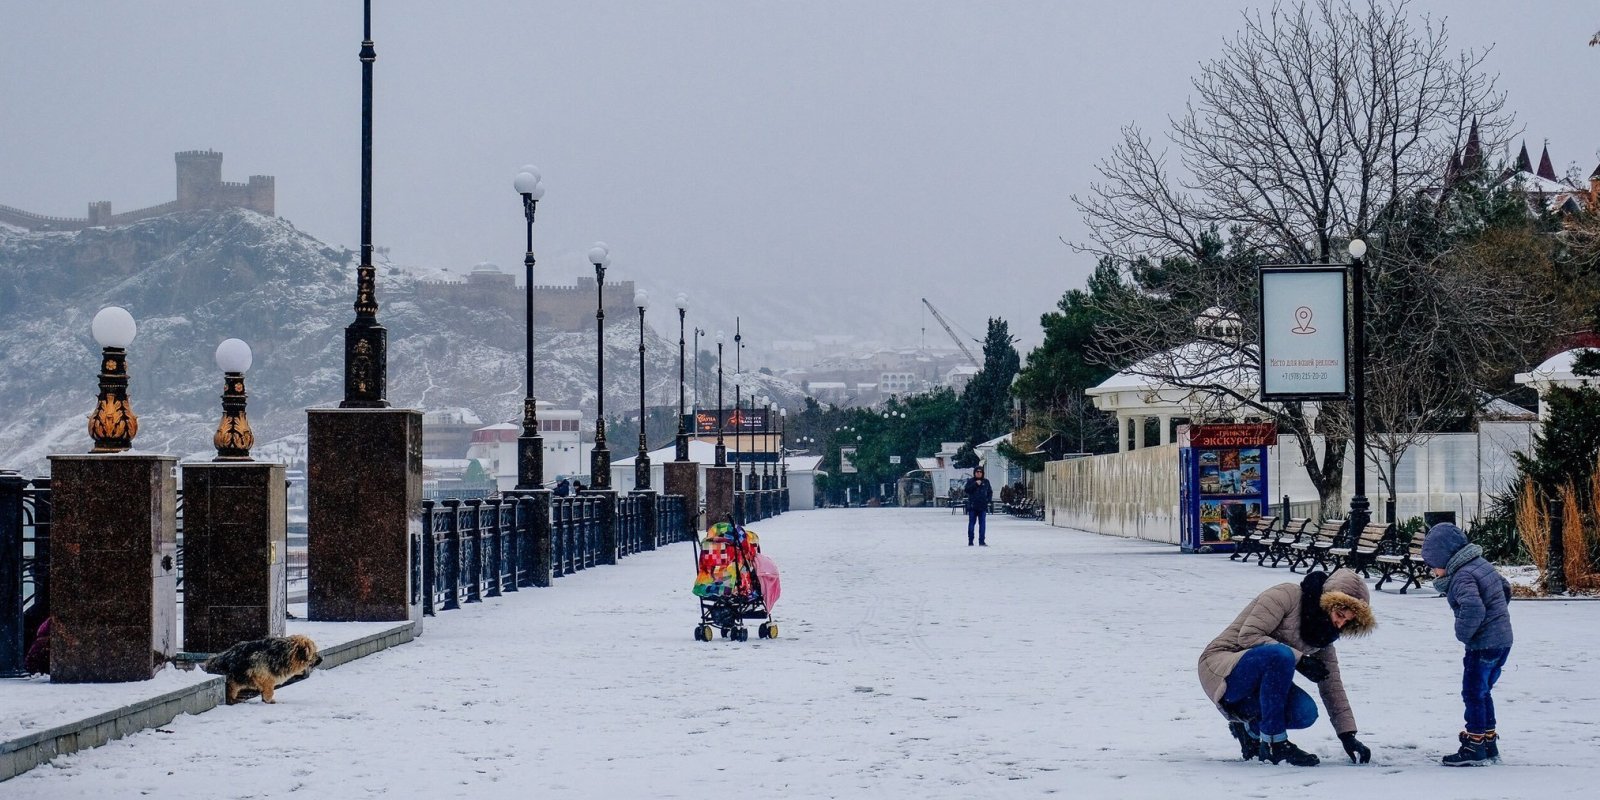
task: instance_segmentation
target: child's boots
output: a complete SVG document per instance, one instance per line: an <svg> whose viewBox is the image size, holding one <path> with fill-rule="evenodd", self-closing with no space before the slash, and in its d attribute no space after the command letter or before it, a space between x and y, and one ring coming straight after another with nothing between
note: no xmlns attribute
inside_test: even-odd
<svg viewBox="0 0 1600 800"><path fill-rule="evenodd" d="M1497 745L1490 744L1493 740L1484 734L1473 734L1463 731L1459 736L1460 748L1457 753L1445 756L1441 760L1442 765L1455 767L1468 766L1481 766L1491 764L1498 753ZM1490 749L1491 745L1495 748L1492 756Z"/></svg>

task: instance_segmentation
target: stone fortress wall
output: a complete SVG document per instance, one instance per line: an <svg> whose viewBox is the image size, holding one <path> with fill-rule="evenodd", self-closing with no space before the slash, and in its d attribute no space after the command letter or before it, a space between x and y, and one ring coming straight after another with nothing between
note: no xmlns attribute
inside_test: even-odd
<svg viewBox="0 0 1600 800"><path fill-rule="evenodd" d="M85 218L72 218L48 216L0 204L0 222L34 231L75 231L87 228L124 225L174 212L208 209L245 208L269 216L275 216L275 177L260 175L249 176L246 182L224 182L221 176L222 153L209 150L176 152L176 199L170 202L118 214L114 213L110 201L90 201Z"/></svg>
<svg viewBox="0 0 1600 800"><path fill-rule="evenodd" d="M463 281L419 281L415 287L418 302L440 301L471 307L499 307L519 318L524 312L525 293L517 287L515 276L488 264L475 268ZM534 285L535 324L566 331L590 330L595 324L596 284L594 277L578 277L574 286ZM633 281L607 282L605 288L605 313L610 324L636 322L638 311L634 304L635 286Z"/></svg>

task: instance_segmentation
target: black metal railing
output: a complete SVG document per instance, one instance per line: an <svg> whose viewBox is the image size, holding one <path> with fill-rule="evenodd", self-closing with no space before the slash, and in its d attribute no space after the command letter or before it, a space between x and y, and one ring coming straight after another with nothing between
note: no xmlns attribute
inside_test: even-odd
<svg viewBox="0 0 1600 800"><path fill-rule="evenodd" d="M414 555L411 565L413 596L429 615L530 586L548 585L548 580L672 542L691 540L695 535L687 499L677 495L584 495L543 499L532 493L509 493L501 497L422 501L421 532L413 535ZM10 582L0 582L0 673L9 667L15 675L36 629L50 614L49 542L53 508L49 478L30 479L0 474L0 577ZM182 597L182 517L179 497L178 585Z"/></svg>
<svg viewBox="0 0 1600 800"><path fill-rule="evenodd" d="M22 675L24 658L40 626L50 615L50 532L53 514L50 480L46 478L27 479L13 474L0 475L0 575L5 579L0 585L0 676Z"/></svg>
<svg viewBox="0 0 1600 800"><path fill-rule="evenodd" d="M682 495L663 495L658 499L657 508L656 542L658 547L676 542L692 540L695 535L694 526L690 524L687 511L689 502Z"/></svg>
<svg viewBox="0 0 1600 800"><path fill-rule="evenodd" d="M787 501L787 489L762 489L760 490L738 491L734 492L733 518L736 523L742 526L773 517L783 512Z"/></svg>

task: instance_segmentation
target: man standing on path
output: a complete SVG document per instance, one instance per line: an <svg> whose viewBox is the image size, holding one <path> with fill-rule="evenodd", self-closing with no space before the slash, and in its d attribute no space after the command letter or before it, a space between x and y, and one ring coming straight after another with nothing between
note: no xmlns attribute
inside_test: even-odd
<svg viewBox="0 0 1600 800"><path fill-rule="evenodd" d="M977 529L977 544L986 547L986 517L992 497L992 486L984 476L984 470L981 466L974 469L973 476L967 480L964 490L966 512L968 519L968 546L974 545L974 525Z"/></svg>

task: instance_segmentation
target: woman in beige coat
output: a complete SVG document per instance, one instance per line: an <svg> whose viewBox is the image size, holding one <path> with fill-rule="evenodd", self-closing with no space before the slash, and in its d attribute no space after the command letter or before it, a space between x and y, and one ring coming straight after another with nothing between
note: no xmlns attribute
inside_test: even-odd
<svg viewBox="0 0 1600 800"><path fill-rule="evenodd" d="M1230 731L1240 743L1244 759L1256 757L1276 763L1284 761L1302 767L1320 763L1316 755L1304 752L1287 740L1287 729L1306 729L1317 720L1317 707L1306 692L1293 684L1293 675L1297 671L1316 684L1340 740L1352 761L1369 762L1370 750L1355 738L1357 727L1340 676L1334 641L1343 636L1360 636L1375 627L1367 586L1355 572L1342 568L1331 575L1313 571L1299 584L1283 583L1261 592L1202 653L1198 664L1199 678L1207 695L1229 719Z"/></svg>

